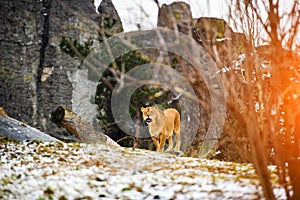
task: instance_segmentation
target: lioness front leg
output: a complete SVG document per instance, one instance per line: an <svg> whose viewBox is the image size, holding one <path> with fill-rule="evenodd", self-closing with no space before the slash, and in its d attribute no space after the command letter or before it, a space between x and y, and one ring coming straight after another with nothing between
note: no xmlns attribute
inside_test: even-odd
<svg viewBox="0 0 300 200"><path fill-rule="evenodd" d="M156 152L157 150L159 153L160 149L160 146L159 139L155 137L151 136L153 137L151 137L156 148Z"/></svg>
<svg viewBox="0 0 300 200"><path fill-rule="evenodd" d="M164 135L166 134L161 133L160 136L160 149L161 147L160 152L164 152L164 149L166 138Z"/></svg>

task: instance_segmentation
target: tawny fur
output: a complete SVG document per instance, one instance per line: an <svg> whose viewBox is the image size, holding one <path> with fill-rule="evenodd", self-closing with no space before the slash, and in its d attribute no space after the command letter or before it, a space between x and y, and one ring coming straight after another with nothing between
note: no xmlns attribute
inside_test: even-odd
<svg viewBox="0 0 300 200"><path fill-rule="evenodd" d="M164 150L165 142L167 139L169 144L166 151L171 151L173 148L174 143L173 142L172 136L174 133L176 140L176 145L174 149L174 151L179 151L180 149L181 142L180 135L180 116L179 112L175 109L171 108L163 111L158 108L159 107L153 106L155 107L145 107L147 108L142 107L141 109L142 115L143 113L143 118L147 124L148 125L150 134L156 148L156 151L163 152Z"/></svg>

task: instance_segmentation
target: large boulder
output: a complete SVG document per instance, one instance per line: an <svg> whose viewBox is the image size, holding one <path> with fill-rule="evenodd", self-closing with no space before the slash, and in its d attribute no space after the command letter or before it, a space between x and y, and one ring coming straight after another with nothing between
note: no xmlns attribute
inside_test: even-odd
<svg viewBox="0 0 300 200"><path fill-rule="evenodd" d="M201 18L194 19L193 22L193 28L197 31L199 35L201 35L203 40L207 41L210 40L215 40L220 38L224 38L231 37L233 31L226 21L222 19L210 17L199 17Z"/></svg>
<svg viewBox="0 0 300 200"><path fill-rule="evenodd" d="M163 4L160 9L159 7L158 20L158 26L166 27L173 30L176 30L182 33L189 35L191 34L192 23L193 23L192 15L190 7L187 3L181 2L174 2L174 3L167 5L168 4Z"/></svg>
<svg viewBox="0 0 300 200"><path fill-rule="evenodd" d="M236 59L240 54L245 53L250 46L244 33L234 32L227 22L223 19L211 17L201 17L193 20L193 36L196 41L200 44L205 47L208 52L216 61L224 63L226 59L230 58L232 60Z"/></svg>

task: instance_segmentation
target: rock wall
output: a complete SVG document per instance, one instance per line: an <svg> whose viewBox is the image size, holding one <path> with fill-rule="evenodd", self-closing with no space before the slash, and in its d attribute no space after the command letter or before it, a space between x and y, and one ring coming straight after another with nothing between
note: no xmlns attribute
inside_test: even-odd
<svg viewBox="0 0 300 200"><path fill-rule="evenodd" d="M76 76L86 69L79 69L82 60L77 56L72 57L61 50L60 46L63 37L74 39L82 43L89 40L96 41L98 36L98 16L95 11L93 0L83 1L78 0L72 1L48 0L39 1L27 0L13 1L5 0L1 1L0 24L0 43L1 47L0 58L0 105L13 117L19 120L36 126L45 131L53 131L54 126L50 121L50 113L57 107L62 105L72 109L76 112L83 112L93 106L91 94L95 93L95 91L85 94L80 97L80 91L75 84L80 82L89 85L89 81L86 76ZM90 120L91 113L84 112L83 117Z"/></svg>
<svg viewBox="0 0 300 200"><path fill-rule="evenodd" d="M21 1L17 3L16 1L2 1L1 6L0 19L1 23L0 30L0 39L1 51L0 55L1 65L0 72L1 76L0 91L0 105L5 108L9 115L23 121L33 123L33 95L35 91L35 74L39 65L41 43L43 22L43 16L42 12L43 8L42 3L33 4L33 3L26 1ZM41 14L33 14L35 13L41 13Z"/></svg>

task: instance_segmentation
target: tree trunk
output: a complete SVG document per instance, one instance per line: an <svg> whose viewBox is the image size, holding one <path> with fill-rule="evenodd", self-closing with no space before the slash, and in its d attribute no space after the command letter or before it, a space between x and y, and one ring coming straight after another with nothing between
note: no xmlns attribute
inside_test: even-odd
<svg viewBox="0 0 300 200"><path fill-rule="evenodd" d="M100 142L116 147L120 147L119 145L110 138L99 131L95 130L93 126L84 120L79 116L75 113L70 110L66 109L62 107L58 107L54 112L52 112L51 120L56 124L64 128L68 131L73 134L82 142L92 143L95 142Z"/></svg>

